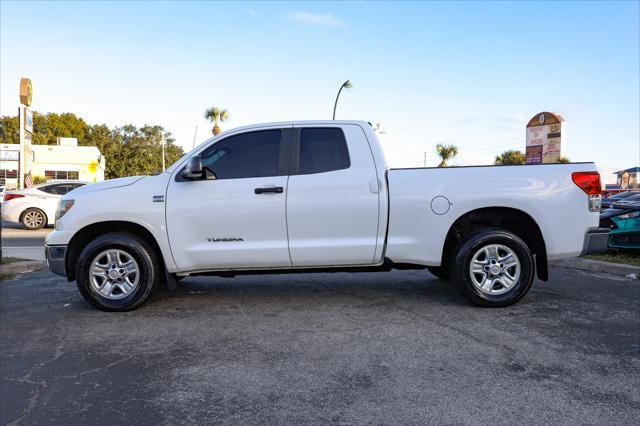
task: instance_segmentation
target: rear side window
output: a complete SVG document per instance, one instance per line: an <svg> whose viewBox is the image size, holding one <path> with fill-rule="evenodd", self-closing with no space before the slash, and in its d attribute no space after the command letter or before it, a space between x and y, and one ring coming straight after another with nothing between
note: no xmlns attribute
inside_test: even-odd
<svg viewBox="0 0 640 426"><path fill-rule="evenodd" d="M39 188L40 190L50 194L53 194L58 195L66 193L67 192L61 193L62 189L60 184L55 184L57 185L47 185L43 187Z"/></svg>
<svg viewBox="0 0 640 426"><path fill-rule="evenodd" d="M39 189L50 194L60 195L64 195L72 190L77 188L83 184L68 183L64 184L60 184L48 185Z"/></svg>
<svg viewBox="0 0 640 426"><path fill-rule="evenodd" d="M299 174L310 174L326 172L337 170L345 169L350 167L350 159L344 134L341 128L302 128L300 136Z"/></svg>
<svg viewBox="0 0 640 426"><path fill-rule="evenodd" d="M216 174L217 179L231 179L275 176L282 175L278 169L280 151L281 129L252 132L231 136L215 144L210 148L202 153L202 164Z"/></svg>

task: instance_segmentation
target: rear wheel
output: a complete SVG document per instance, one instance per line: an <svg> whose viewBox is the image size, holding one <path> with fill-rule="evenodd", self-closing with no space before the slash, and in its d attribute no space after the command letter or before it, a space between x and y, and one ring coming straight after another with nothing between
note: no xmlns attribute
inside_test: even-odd
<svg viewBox="0 0 640 426"><path fill-rule="evenodd" d="M98 237L90 243L82 252L78 260L76 271L76 279L79 290L85 300L97 308L106 311L125 311L135 309L144 303L157 285L160 277L159 263L155 252L147 242L134 235L126 233L110 233Z"/></svg>
<svg viewBox="0 0 640 426"><path fill-rule="evenodd" d="M534 278L535 269L533 256L527 245L516 235L508 231L497 228L486 228L471 235L459 246L455 259L453 273L454 279L460 292L472 303L478 306L491 307L499 307L508 306L520 300L529 290Z"/></svg>
<svg viewBox="0 0 640 426"><path fill-rule="evenodd" d="M37 230L43 228L47 223L47 218L45 214L42 210L35 208L29 208L23 213L21 218L21 222L24 227L29 230Z"/></svg>

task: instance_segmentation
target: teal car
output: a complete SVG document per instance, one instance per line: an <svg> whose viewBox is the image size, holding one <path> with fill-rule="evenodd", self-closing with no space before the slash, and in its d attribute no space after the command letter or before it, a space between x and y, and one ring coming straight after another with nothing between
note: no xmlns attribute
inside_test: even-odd
<svg viewBox="0 0 640 426"><path fill-rule="evenodd" d="M615 203L608 209L602 212L600 217L601 221L601 227L605 227L610 229L608 245L610 248L627 249L640 249L640 201L631 200L625 202Z"/></svg>

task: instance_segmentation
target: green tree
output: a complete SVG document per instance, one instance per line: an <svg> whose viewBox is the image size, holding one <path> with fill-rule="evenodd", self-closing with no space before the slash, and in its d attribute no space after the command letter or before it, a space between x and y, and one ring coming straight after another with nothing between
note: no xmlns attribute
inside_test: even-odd
<svg viewBox="0 0 640 426"><path fill-rule="evenodd" d="M53 113L41 114L34 110L33 115L33 143L41 145L55 145L57 142L57 137L70 137L77 138L80 145L82 145L90 126L82 119L71 113L65 113L59 114ZM19 122L17 114L16 116L3 116L0 121L0 140L4 143L19 143Z"/></svg>
<svg viewBox="0 0 640 426"><path fill-rule="evenodd" d="M215 106L210 108L206 109L204 116L207 119L211 121L214 125L212 129L212 134L217 135L221 133L221 130L219 126L219 123L227 121L229 117L227 109L221 109Z"/></svg>
<svg viewBox="0 0 640 426"><path fill-rule="evenodd" d="M19 144L19 126L18 115L14 116L2 116L0 119L0 143L5 144Z"/></svg>
<svg viewBox="0 0 640 426"><path fill-rule="evenodd" d="M146 125L140 128L130 124L111 129L105 124L89 125L81 118L72 113L54 113L40 114L34 111L34 131L33 140L34 144L56 144L56 137L74 137L78 139L78 144L82 146L96 146L105 158L105 178L109 179L138 174L149 174L160 171L162 166L162 136L164 133L166 165L170 165L184 155L183 149L176 145L172 135L159 125ZM19 143L18 116L2 116L0 120L0 143Z"/></svg>
<svg viewBox="0 0 640 426"><path fill-rule="evenodd" d="M458 148L454 145L449 145L438 144L436 147L436 151L438 155L441 159L441 161L437 167L448 167L448 161L450 160L458 154Z"/></svg>
<svg viewBox="0 0 640 426"><path fill-rule="evenodd" d="M526 158L525 154L521 151L515 150L508 150L495 157L494 165L509 165L526 164Z"/></svg>
<svg viewBox="0 0 640 426"><path fill-rule="evenodd" d="M184 155L183 149L174 144L175 140L170 133L165 131L161 126L150 126L146 125L140 128L128 123L127 125L114 129L112 133L112 141L117 152L112 153L112 157L106 156L109 177L117 177L133 175L147 175L162 171L162 136L164 133L165 143L165 153L166 163L170 165ZM118 164L108 165L114 161Z"/></svg>
<svg viewBox="0 0 640 426"><path fill-rule="evenodd" d="M41 114L34 111L34 129L33 144L42 144L55 145L57 142L57 137L72 137L78 140L79 145L83 145L90 126L81 118L72 113L64 113L60 114L54 113Z"/></svg>

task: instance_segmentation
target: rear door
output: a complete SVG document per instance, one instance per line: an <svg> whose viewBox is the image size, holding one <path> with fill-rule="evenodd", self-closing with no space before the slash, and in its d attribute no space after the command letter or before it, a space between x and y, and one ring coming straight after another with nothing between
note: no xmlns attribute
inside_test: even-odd
<svg viewBox="0 0 640 426"><path fill-rule="evenodd" d="M291 174L289 178L287 196L287 223L289 239L289 250L294 267L348 265L369 265L374 263L379 217L379 192L373 157L363 130L357 125L307 125L294 127L294 141L292 145Z"/></svg>

